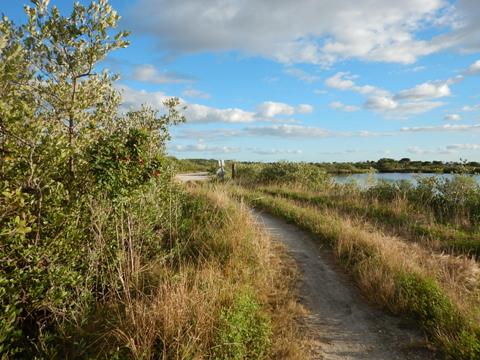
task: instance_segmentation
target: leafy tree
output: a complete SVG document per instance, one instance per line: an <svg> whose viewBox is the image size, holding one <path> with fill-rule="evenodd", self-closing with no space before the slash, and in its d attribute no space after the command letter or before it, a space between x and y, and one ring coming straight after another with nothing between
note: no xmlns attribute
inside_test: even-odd
<svg viewBox="0 0 480 360"><path fill-rule="evenodd" d="M111 51L127 46L126 33L122 31L110 36L120 17L105 0L100 0L87 6L75 3L69 17L62 16L56 7L49 8L47 0L35 0L32 7L24 8L29 19L26 25L16 28L6 17L0 23L0 248L2 255L0 265L0 358L31 357L39 353L49 359L57 356L58 336L86 316L96 301L104 296L103 270L121 260L115 256L116 242L98 249L93 241L90 213L92 199L106 197L113 200L122 197L127 198L131 192L159 175L168 182L171 175L164 153L164 144L169 137L168 126L184 120L178 110L178 98L165 101L166 112L162 115L148 107L125 113L120 111L121 96L112 85L117 78L98 65ZM99 258L112 262L100 264Z"/></svg>

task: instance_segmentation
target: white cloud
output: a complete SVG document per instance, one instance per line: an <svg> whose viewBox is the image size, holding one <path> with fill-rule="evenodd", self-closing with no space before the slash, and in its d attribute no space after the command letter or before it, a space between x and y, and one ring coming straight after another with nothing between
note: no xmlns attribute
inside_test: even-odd
<svg viewBox="0 0 480 360"><path fill-rule="evenodd" d="M134 109L139 108L142 104L146 104L159 109L163 109L163 102L169 98L165 93L161 92L151 92L144 90L138 90L131 88L126 85L116 84L115 88L121 92L123 101L122 107L126 109Z"/></svg>
<svg viewBox="0 0 480 360"><path fill-rule="evenodd" d="M440 147L435 149L424 149L417 146L411 147L407 149L407 152L414 154L420 155L431 154L450 154L457 153L463 150L480 150L480 144L451 144L453 145L448 145L444 147Z"/></svg>
<svg viewBox="0 0 480 360"><path fill-rule="evenodd" d="M306 104L301 104L297 106L296 111L298 113L303 114L312 113L314 109L312 105Z"/></svg>
<svg viewBox="0 0 480 360"><path fill-rule="evenodd" d="M365 107L372 110L381 111L387 111L397 109L399 104L390 96L373 96L368 98L365 104Z"/></svg>
<svg viewBox="0 0 480 360"><path fill-rule="evenodd" d="M294 67L288 67L284 69L284 73L291 76L295 77L304 82L308 83L312 83L316 81L320 80L320 77L316 75L311 74L301 69Z"/></svg>
<svg viewBox="0 0 480 360"><path fill-rule="evenodd" d="M208 93L192 88L186 88L182 93L183 96L193 98L207 99L211 98L211 95Z"/></svg>
<svg viewBox="0 0 480 360"><path fill-rule="evenodd" d="M250 111L238 108L217 108L195 103L189 103L183 99L180 99L181 104L187 108L182 111L188 122L201 123L223 122L224 123L246 123L258 121L278 121L277 116L289 116L297 114L304 114L313 112L313 107L308 104L301 104L295 107L284 103L268 101L262 103L257 106L256 111ZM137 90L120 84L115 87L121 91L123 99L122 107L125 109L133 109L138 108L143 104L147 104L155 108L163 110L163 103L166 99L171 98L162 92L151 92L144 90ZM284 122L289 120L282 118Z"/></svg>
<svg viewBox="0 0 480 360"><path fill-rule="evenodd" d="M427 82L418 85L412 88L400 91L396 96L397 99L407 99L415 101L419 100L430 99L435 99L450 96L451 94L450 88L446 82Z"/></svg>
<svg viewBox="0 0 480 360"><path fill-rule="evenodd" d="M346 149L348 150L340 151L329 151L316 153L319 155L330 155L328 156L337 155L346 155L359 153L363 152L359 149Z"/></svg>
<svg viewBox="0 0 480 360"><path fill-rule="evenodd" d="M430 155L441 154L451 154L457 152L453 150L445 148L438 148L434 150L428 149L424 149L417 146L409 147L406 151L409 153L417 155L425 155L432 154Z"/></svg>
<svg viewBox="0 0 480 360"><path fill-rule="evenodd" d="M260 155L277 155L290 154L297 155L302 154L302 150L297 150L299 149L294 150L286 149L268 149L250 148L249 150L253 153Z"/></svg>
<svg viewBox="0 0 480 360"><path fill-rule="evenodd" d="M278 115L285 115L289 116L294 115L295 111L294 107L284 103L268 101L264 102L257 106L257 113L261 116L268 118L272 118Z"/></svg>
<svg viewBox="0 0 480 360"><path fill-rule="evenodd" d="M241 136L242 132L241 130L227 129L211 129L207 130L195 129L186 129L184 128L176 132L174 128L174 134L173 134L175 138L186 139L223 139L225 138Z"/></svg>
<svg viewBox="0 0 480 360"><path fill-rule="evenodd" d="M442 102L428 100L435 99L450 95L450 91L448 84L460 81L455 78L442 82L432 82L420 84L413 88L400 91L397 95L393 95L386 90L370 85L359 86L354 82L355 76L345 72L339 72L327 79L324 83L328 86L340 90L347 90L368 96L364 104L365 108L378 112L388 118L405 118L409 116L429 111L443 105ZM333 107L340 108L340 104L333 103Z"/></svg>
<svg viewBox="0 0 480 360"><path fill-rule="evenodd" d="M459 121L463 118L458 114L448 114L444 116L444 120L447 121Z"/></svg>
<svg viewBox="0 0 480 360"><path fill-rule="evenodd" d="M283 125L260 126L256 127L249 127L245 129L246 133L253 136L271 136L286 137L313 138L333 136L331 132L320 128L303 126L299 125L291 125L285 124Z"/></svg>
<svg viewBox="0 0 480 360"><path fill-rule="evenodd" d="M302 138L310 138L355 137L366 137L389 136L393 135L393 133L366 131L366 130L351 132L344 132L328 130L316 127L299 125L281 124L282 125L259 126L246 127L242 131L243 136L268 136L279 137Z"/></svg>
<svg viewBox="0 0 480 360"><path fill-rule="evenodd" d="M480 74L480 60L477 60L476 62L469 66L469 67L465 72L466 75L475 75Z"/></svg>
<svg viewBox="0 0 480 360"><path fill-rule="evenodd" d="M480 150L480 144L453 144L451 145L447 145L446 148L450 150Z"/></svg>
<svg viewBox="0 0 480 360"><path fill-rule="evenodd" d="M134 66L131 78L137 81L144 82L159 84L172 83L186 83L194 81L192 78L172 72L166 72L168 71L160 72L155 66L148 64Z"/></svg>
<svg viewBox="0 0 480 360"><path fill-rule="evenodd" d="M354 112L359 110L361 109L357 106L351 105L342 104L344 103L337 101L329 103L329 106L334 109L343 111L348 112Z"/></svg>
<svg viewBox="0 0 480 360"><path fill-rule="evenodd" d="M258 117L273 118L280 115L283 116L291 116L295 114L301 114L310 113L313 111L313 107L308 104L300 104L299 106L295 107L285 103L269 101L267 101L258 105L256 109Z"/></svg>
<svg viewBox="0 0 480 360"><path fill-rule="evenodd" d="M209 146L202 142L200 142L194 145L188 144L190 145L176 145L172 147L168 147L170 151L179 152L198 152L219 153L229 153L238 152L240 149L236 147L222 146Z"/></svg>
<svg viewBox="0 0 480 360"><path fill-rule="evenodd" d="M480 104L475 104L477 105L466 105L462 107L462 111L467 112L472 112L480 110Z"/></svg>
<svg viewBox="0 0 480 360"><path fill-rule="evenodd" d="M352 75L347 72L339 72L327 79L326 78L325 84L330 87L340 90L350 90L362 94L369 94L373 93L384 94L389 93L384 90L375 87L370 85L359 86L352 80L357 77Z"/></svg>
<svg viewBox="0 0 480 360"><path fill-rule="evenodd" d="M213 122L236 123L241 123L252 122L256 120L255 113L237 108L230 108L220 109L198 104L187 104L187 108L184 112L186 118L188 122L199 122L204 123Z"/></svg>
<svg viewBox="0 0 480 360"><path fill-rule="evenodd" d="M472 125L444 124L446 125L436 126L410 127L405 127L401 128L400 132L465 132L480 131L480 124Z"/></svg>
<svg viewBox="0 0 480 360"><path fill-rule="evenodd" d="M287 64L298 63L329 64L340 59L357 58L362 60L404 63L413 63L419 57L478 38L472 37L472 32L478 29L478 17L472 17L472 13L478 13L473 0L463 0L459 3L472 3L472 5L453 7L445 0L360 0L293 1L289 0L207 0L203 1L193 0L174 1L160 0L141 0L127 11L127 26L136 32L155 36L163 48L173 53L238 50L246 54L268 57ZM443 27L445 35L421 39L417 32L439 26ZM445 16L446 10L452 8L451 12L466 13L469 17L465 21L453 23L454 16ZM450 31L454 25L459 28L457 32Z"/></svg>
<svg viewBox="0 0 480 360"><path fill-rule="evenodd" d="M366 130L362 130L353 132L342 132L323 129L315 127L311 127L298 125L283 124L281 125L259 126L251 126L240 129L211 129L207 130L193 129L181 129L174 131L173 136L176 139L187 139L196 140L200 139L217 140L231 138L231 137L240 138L257 137L268 136L284 138L328 138L351 137L359 137L363 138L370 137L380 137L397 135L399 132L374 132Z"/></svg>
<svg viewBox="0 0 480 360"><path fill-rule="evenodd" d="M427 112L445 104L441 102L425 101L420 101L402 102L396 100L390 96L373 96L368 98L365 104L366 108L383 114L386 118L406 118L409 116L422 113Z"/></svg>

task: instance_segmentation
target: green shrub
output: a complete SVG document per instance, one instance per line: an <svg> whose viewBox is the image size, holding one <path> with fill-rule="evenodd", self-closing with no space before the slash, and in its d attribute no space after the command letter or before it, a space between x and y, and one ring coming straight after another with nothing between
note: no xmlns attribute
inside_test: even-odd
<svg viewBox="0 0 480 360"><path fill-rule="evenodd" d="M480 333L469 325L469 320L463 318L434 280L420 277L412 273L403 273L398 275L399 288L399 302L404 304L405 310L408 311L413 318L418 321L425 331L433 338L437 338L448 356L460 359L478 359L480 355Z"/></svg>
<svg viewBox="0 0 480 360"><path fill-rule="evenodd" d="M105 0L86 6L76 2L70 16L62 16L57 8L48 9L48 1L34 1L32 7L26 7L27 19L25 26L15 27L6 17L0 20L0 180L0 240L2 255L0 267L0 358L57 357L64 341L70 337L70 331L84 322L108 292L115 291L119 283L108 280L107 272L113 270L122 260L117 249L130 246L117 240L129 231L129 210L140 211L142 192L156 178L159 191L157 198L164 210L175 210L178 198L168 201L173 194L172 169L164 153L169 126L183 120L176 108L179 102L173 98L164 102L167 112L161 115L147 107L125 113L120 112L120 95L113 85L117 77L98 68L98 62L104 59L110 51L127 46L126 32L113 33L119 16ZM144 239L140 253L147 259L158 254L158 237L152 236L150 241ZM99 219L105 222L105 234L99 234ZM99 207L107 213L100 215Z"/></svg>
<svg viewBox="0 0 480 360"><path fill-rule="evenodd" d="M247 291L237 297L232 307L222 311L220 327L218 331L218 345L214 350L215 359L224 360L262 359L266 358L270 344L271 328L269 318L263 313L261 308L251 291Z"/></svg>

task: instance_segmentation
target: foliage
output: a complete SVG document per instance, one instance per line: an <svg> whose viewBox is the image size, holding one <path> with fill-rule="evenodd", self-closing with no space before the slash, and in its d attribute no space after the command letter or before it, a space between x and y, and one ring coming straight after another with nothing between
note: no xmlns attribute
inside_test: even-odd
<svg viewBox="0 0 480 360"><path fill-rule="evenodd" d="M50 358L58 356L58 337L80 324L93 309L93 304L105 295L105 288L116 284L105 285L105 270L120 263L114 252L120 246L113 241L98 249L92 225L94 199L108 198L121 206L126 206L132 193L157 177L163 185L171 183L172 169L163 152L169 126L183 120L177 109L178 100L172 99L165 102L167 112L161 115L148 107L125 113L119 112L120 96L113 86L116 76L98 68L98 64L110 51L127 46L125 31L109 37L120 17L105 0L92 2L88 7L75 2L71 16L63 17L55 6L49 9L47 1L36 0L33 7L26 7L28 23L17 28L6 18L0 22L0 191L0 228L2 259L0 266L0 352L3 357L43 355Z"/></svg>
<svg viewBox="0 0 480 360"><path fill-rule="evenodd" d="M177 159L173 158L172 160L176 163L177 170L180 172L204 172L215 173L218 167L218 160L210 159ZM228 171L228 165L227 168Z"/></svg>
<svg viewBox="0 0 480 360"><path fill-rule="evenodd" d="M268 239L258 239L245 210L231 208L228 201L213 200L210 195L190 195L172 179L178 162L165 155L165 144L169 137L169 127L184 120L178 109L179 99L166 99L164 114L148 107L127 111L121 107L121 97L113 85L117 77L98 66L110 51L127 46L126 32L113 33L119 17L106 0L93 1L88 7L76 2L69 17L62 16L56 7L49 8L46 0L35 0L32 7L26 7L27 25L17 27L5 18L0 23L0 219L0 358L203 358L215 356L215 348L231 351L215 342L232 337L237 341L234 353L245 358L264 358L270 350L271 326L265 294L242 291L252 288L275 292L269 281L279 276L267 263L276 257L269 253L257 253Z"/></svg>
<svg viewBox="0 0 480 360"><path fill-rule="evenodd" d="M323 186L328 186L330 179L324 170L319 167L310 165L305 163L282 162L272 163L246 165L241 163L238 167L237 174L238 182L246 184L272 184L276 183L295 184L309 188L317 188Z"/></svg>
<svg viewBox="0 0 480 360"><path fill-rule="evenodd" d="M302 164L312 167L316 167L321 169L328 174L348 174L367 173L373 170L377 172L386 173L414 173L457 174L480 174L480 163L475 161L446 162L438 161L420 161L403 158L398 160L387 158L382 158L376 161L352 162L306 162ZM200 170L199 164L206 164L210 162L215 166L216 160L196 159L184 159L180 162L187 164L186 167L195 170ZM254 171L265 166L265 163L259 162L238 162L239 167L244 171Z"/></svg>
<svg viewBox="0 0 480 360"><path fill-rule="evenodd" d="M452 178L428 177L417 177L417 183L414 187L410 182L382 182L368 189L365 193L365 197L388 203L397 200L406 200L418 209L432 212L435 219L442 223L449 223L467 225L473 227L479 225L480 215L479 209L480 201L480 186L472 176L466 175L457 175Z"/></svg>
<svg viewBox="0 0 480 360"><path fill-rule="evenodd" d="M244 359L264 359L268 353L267 351L270 343L270 338L271 332L269 320L265 315L260 312L260 306L252 295L247 292L243 294L239 294L232 308L226 309L221 313L221 326L219 330L219 335L218 346L215 350L215 359L222 359L241 360Z"/></svg>

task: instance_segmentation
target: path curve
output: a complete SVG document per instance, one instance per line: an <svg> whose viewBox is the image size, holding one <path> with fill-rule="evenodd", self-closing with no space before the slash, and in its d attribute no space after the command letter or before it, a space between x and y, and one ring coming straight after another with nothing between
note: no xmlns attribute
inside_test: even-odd
<svg viewBox="0 0 480 360"><path fill-rule="evenodd" d="M298 265L303 277L300 291L301 301L310 311L307 321L308 332L315 345L312 350L312 358L317 359L336 360L367 359L371 360L422 359L435 359L435 355L425 348L425 341L421 334L403 321L369 305L360 292L336 263L331 251L322 247L313 235L266 213L254 211L256 217L276 239L285 244Z"/></svg>

